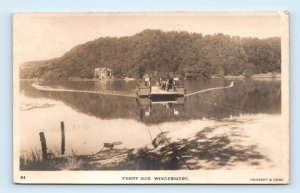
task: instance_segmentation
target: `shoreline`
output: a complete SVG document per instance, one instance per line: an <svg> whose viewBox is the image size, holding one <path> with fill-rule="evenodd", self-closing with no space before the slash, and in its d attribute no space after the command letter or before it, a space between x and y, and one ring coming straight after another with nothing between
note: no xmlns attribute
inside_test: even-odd
<svg viewBox="0 0 300 193"><path fill-rule="evenodd" d="M273 73L269 72L271 73L264 73L254 74L248 77L246 77L242 75L238 75L236 76L232 75L228 75L224 76L224 78L229 80L236 79L250 79L257 80L270 79L281 80L281 73Z"/></svg>
<svg viewBox="0 0 300 193"><path fill-rule="evenodd" d="M59 82L63 81L74 82L102 82L121 81L129 82L131 81L135 81L138 79L110 79L106 80L92 79L79 79L75 78L75 79L70 78L54 80L43 80L45 79L30 78L26 79L22 78L24 79L19 79L19 81L40 81L45 82L52 81ZM272 75L268 74L255 74L249 77L246 77L242 75L228 75L224 76L224 79L229 80L242 80L246 79L259 80L271 80L269 79L276 80L281 80L281 74ZM219 79L223 77L220 77L212 76L210 79ZM202 79L185 79L185 78L182 80L202 80ZM207 80L208 79L204 79L203 80Z"/></svg>
<svg viewBox="0 0 300 193"><path fill-rule="evenodd" d="M56 80L46 80L37 78L21 79L21 78L18 80L23 81L66 81L66 80L72 82L101 82L120 81L135 81L139 79L133 78L127 78L129 77L120 78L104 79L102 80L94 78L90 79L84 78L70 77L66 77L68 78L64 78ZM264 73L254 74L248 77L247 77L243 75L228 75L224 76L224 79L230 80L239 79L250 79L257 80L270 79L281 80L281 73L274 73L268 72L270 73ZM209 79L223 78L222 77L218 77L214 75L211 75L213 76ZM184 78L184 80L200 80L198 79L188 79Z"/></svg>

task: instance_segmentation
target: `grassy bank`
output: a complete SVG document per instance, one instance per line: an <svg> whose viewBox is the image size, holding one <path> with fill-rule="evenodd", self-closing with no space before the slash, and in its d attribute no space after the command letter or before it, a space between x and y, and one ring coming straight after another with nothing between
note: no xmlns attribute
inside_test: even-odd
<svg viewBox="0 0 300 193"><path fill-rule="evenodd" d="M97 153L86 155L81 155L74 153L70 155L62 156L50 153L47 160L42 160L42 156L38 153L21 157L20 160L20 169L23 170L160 170L189 169L193 170L204 169L204 170L217 169L251 168L254 169L276 167L276 164L280 158L276 156L277 147L271 144L262 142L261 139L267 136L274 136L278 134L278 130L269 131L273 124L271 119L267 119L259 122L254 118L249 118L245 119L231 119L214 122L215 124L201 128L188 128L185 130L175 130L170 132L155 139L155 143L139 148L104 148ZM267 123L263 127L261 123Z"/></svg>

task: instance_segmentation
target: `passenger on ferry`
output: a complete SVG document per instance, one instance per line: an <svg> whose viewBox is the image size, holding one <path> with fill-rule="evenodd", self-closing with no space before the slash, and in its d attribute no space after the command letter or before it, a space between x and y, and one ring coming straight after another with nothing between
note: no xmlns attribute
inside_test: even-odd
<svg viewBox="0 0 300 193"><path fill-rule="evenodd" d="M172 78L169 78L167 81L167 91L169 91L172 87L173 82Z"/></svg>
<svg viewBox="0 0 300 193"><path fill-rule="evenodd" d="M166 85L167 87L166 83L167 84L165 80L162 80L162 85L161 86L162 90L166 90Z"/></svg>

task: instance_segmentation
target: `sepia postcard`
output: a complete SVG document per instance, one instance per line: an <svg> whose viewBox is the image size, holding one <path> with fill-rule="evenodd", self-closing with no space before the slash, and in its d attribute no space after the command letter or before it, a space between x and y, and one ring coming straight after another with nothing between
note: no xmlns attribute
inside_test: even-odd
<svg viewBox="0 0 300 193"><path fill-rule="evenodd" d="M289 17L286 11L242 12L152 12L96 13L13 13L13 164L14 182L24 184L207 184L289 184Z"/></svg>

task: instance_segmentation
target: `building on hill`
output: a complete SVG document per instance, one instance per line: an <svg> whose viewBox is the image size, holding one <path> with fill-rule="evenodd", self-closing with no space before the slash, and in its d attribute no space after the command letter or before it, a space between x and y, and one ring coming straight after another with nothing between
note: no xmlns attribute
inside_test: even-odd
<svg viewBox="0 0 300 193"><path fill-rule="evenodd" d="M100 80L105 80L112 79L113 77L113 73L111 69L106 67L103 67L99 68L95 68L94 73L94 77L99 79Z"/></svg>

